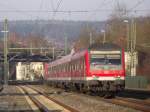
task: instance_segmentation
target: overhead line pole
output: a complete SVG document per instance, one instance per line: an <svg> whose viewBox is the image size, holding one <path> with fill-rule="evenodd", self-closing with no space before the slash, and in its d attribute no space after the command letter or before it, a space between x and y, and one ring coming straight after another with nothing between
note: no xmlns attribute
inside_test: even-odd
<svg viewBox="0 0 150 112"><path fill-rule="evenodd" d="M4 84L7 85L8 85L8 81L9 71L9 65L7 55L8 57L8 21L6 18L4 21L4 31L2 31L4 34Z"/></svg>
<svg viewBox="0 0 150 112"><path fill-rule="evenodd" d="M67 55L68 51L68 39L66 35L65 36L65 55Z"/></svg>
<svg viewBox="0 0 150 112"><path fill-rule="evenodd" d="M94 44L93 43L92 31L91 33L90 31L90 45Z"/></svg>

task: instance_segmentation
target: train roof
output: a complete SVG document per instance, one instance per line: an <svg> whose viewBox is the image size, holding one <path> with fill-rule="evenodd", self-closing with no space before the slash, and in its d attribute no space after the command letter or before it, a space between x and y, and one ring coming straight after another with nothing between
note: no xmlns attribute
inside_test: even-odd
<svg viewBox="0 0 150 112"><path fill-rule="evenodd" d="M77 52L74 54L73 54L71 59L74 60L79 58L83 56L84 56L87 51L88 50L83 50L78 52Z"/></svg>
<svg viewBox="0 0 150 112"><path fill-rule="evenodd" d="M72 61L70 60L74 60L83 56L84 56L87 51L87 49L82 50L77 52L74 52L74 50L68 55L65 56L61 58L56 60L49 63L50 66L54 66L60 64L66 63ZM94 44L89 47L89 50L95 50L108 51L112 51L121 50L121 46L120 48L118 45L110 43L106 43L102 44Z"/></svg>
<svg viewBox="0 0 150 112"><path fill-rule="evenodd" d="M50 65L53 66L60 64L61 64L71 61L71 55L69 55L71 54L67 55L61 58L51 62Z"/></svg>
<svg viewBox="0 0 150 112"><path fill-rule="evenodd" d="M107 43L101 44L103 43L99 44L93 44L88 48L91 50L120 50L121 48L121 47L115 44L111 43Z"/></svg>

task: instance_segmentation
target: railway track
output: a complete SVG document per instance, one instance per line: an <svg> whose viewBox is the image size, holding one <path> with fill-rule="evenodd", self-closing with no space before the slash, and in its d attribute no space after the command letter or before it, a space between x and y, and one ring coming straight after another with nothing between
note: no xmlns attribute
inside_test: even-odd
<svg viewBox="0 0 150 112"><path fill-rule="evenodd" d="M145 112L150 112L150 102L144 100L132 98L120 97L118 97L110 99L105 99L101 97L97 96L93 96L82 94L79 95L83 95L89 97L95 98L106 102L122 106L135 109L136 110L142 111ZM32 87L30 88L32 88L36 90L38 90L36 88ZM49 95L47 93L43 93L47 96ZM41 91L40 93L42 93Z"/></svg>
<svg viewBox="0 0 150 112"><path fill-rule="evenodd" d="M24 92L24 93L28 95L29 97L39 109L41 112L50 112L48 111L53 112L58 112L56 111L60 112L58 111L65 112L80 112L66 105L51 98L47 95L43 93L38 90L37 90L34 88L32 88L28 86L19 86L19 88L21 88Z"/></svg>
<svg viewBox="0 0 150 112"><path fill-rule="evenodd" d="M142 100L129 98L117 97L113 99L103 99L104 101L115 104L127 107L131 108L145 112L150 112L150 103Z"/></svg>

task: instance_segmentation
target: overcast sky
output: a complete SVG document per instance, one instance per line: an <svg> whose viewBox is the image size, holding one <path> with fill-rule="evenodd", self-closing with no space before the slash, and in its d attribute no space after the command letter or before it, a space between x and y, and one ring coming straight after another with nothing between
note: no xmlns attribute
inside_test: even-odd
<svg viewBox="0 0 150 112"><path fill-rule="evenodd" d="M135 15L139 15L150 14L150 0L0 0L0 20L4 19L6 17L10 20L30 19L53 19L51 18L58 20L86 20L95 21L95 20L99 21L106 20L110 15L112 13L111 10L113 10L115 5L117 2L115 1L119 1L121 3L125 4L127 7L127 9L130 9L134 7L135 6L134 10L145 10L147 11L137 11ZM66 13L56 13L54 17L54 13L50 12L38 12L37 10L41 10L52 11L56 8L59 2L60 1L61 1L60 8L59 6L58 10L73 11L93 11L93 12L86 12ZM100 10L102 11L95 12L93 10ZM30 12L32 10L36 10L35 12ZM29 12L21 12L25 10ZM132 13L133 14L136 12ZM16 11L17 9L17 13Z"/></svg>

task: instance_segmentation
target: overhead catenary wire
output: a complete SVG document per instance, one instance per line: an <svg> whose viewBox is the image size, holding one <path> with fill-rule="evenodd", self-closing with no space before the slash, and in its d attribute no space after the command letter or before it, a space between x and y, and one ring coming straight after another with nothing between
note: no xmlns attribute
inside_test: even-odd
<svg viewBox="0 0 150 112"><path fill-rule="evenodd" d="M15 8L17 7L8 6L10 7L8 8L10 8L12 9L7 11L5 10L1 10L0 12L2 12L7 13L5 12L12 13L18 13L22 15L22 13L25 15L26 15L32 18L33 15L32 14L28 14L28 12L20 12L21 11L11 12L14 10L19 10ZM0 4L3 5L6 7L8 7L6 4Z"/></svg>
<svg viewBox="0 0 150 112"><path fill-rule="evenodd" d="M97 10L54 10L56 11L48 10L0 10L0 12L13 13L40 13L38 12L43 13L86 13L101 12L111 12L114 10L110 9L99 9ZM132 11L130 10L126 10L129 12L136 12L134 11L139 12L145 12L150 11L150 9L141 9L137 10L133 10Z"/></svg>
<svg viewBox="0 0 150 112"><path fill-rule="evenodd" d="M112 2L105 0L103 0L101 4L94 10L96 10L102 9L103 7L107 7L106 6L111 4ZM97 13L97 11L95 12L90 12L92 13L89 17L90 19L94 17L92 16L95 16Z"/></svg>
<svg viewBox="0 0 150 112"><path fill-rule="evenodd" d="M35 17L33 18L37 17L37 18L37 19L41 17L42 17L44 16L40 16L38 17L38 15L43 14L49 14L49 13L51 14L52 12L51 20L54 20L56 16L56 12L58 14L70 14L72 15L77 13L81 14L79 13L92 13L88 15L92 15L95 16L97 12L98 13L108 13L113 12L113 9L109 8L111 9L105 9L106 8L106 7L104 6L110 5L110 3L114 3L109 1L110 0L106 1L108 0L103 0L101 4L99 6L100 9L97 8L93 10L87 10L89 9L83 10L59 10L60 7L63 2L63 0L58 0L58 3L56 5L56 9L54 6L54 0L50 0L51 2L51 8L52 6L51 10L45 9L45 10L43 9L42 11L41 7L44 5L42 5L44 0L41 0L40 5L40 9L38 10L34 9L36 10L30 10L32 9L26 10L22 10L24 9L19 10L14 8L14 10L12 9L0 10L0 13L18 13L30 16L31 18ZM136 7L137 7L145 1L143 0L139 0L132 8L125 10L130 13L134 12L132 13L136 12L136 14L143 12L149 12L150 10L150 9L136 9ZM104 9L103 10L102 7L104 7L105 7ZM33 16L36 14L37 16Z"/></svg>
<svg viewBox="0 0 150 112"><path fill-rule="evenodd" d="M63 0L59 0L56 7L52 16L52 20L54 20L57 12L62 3Z"/></svg>
<svg viewBox="0 0 150 112"><path fill-rule="evenodd" d="M50 0L51 4L51 7L54 12L54 9L55 11L54 6L53 0Z"/></svg>
<svg viewBox="0 0 150 112"><path fill-rule="evenodd" d="M130 11L134 10L136 8L144 2L146 0L142 0L138 1L131 9L130 7Z"/></svg>
<svg viewBox="0 0 150 112"><path fill-rule="evenodd" d="M39 10L41 10L43 6L44 0L41 0L39 8ZM40 12L37 16L37 21L40 17Z"/></svg>

